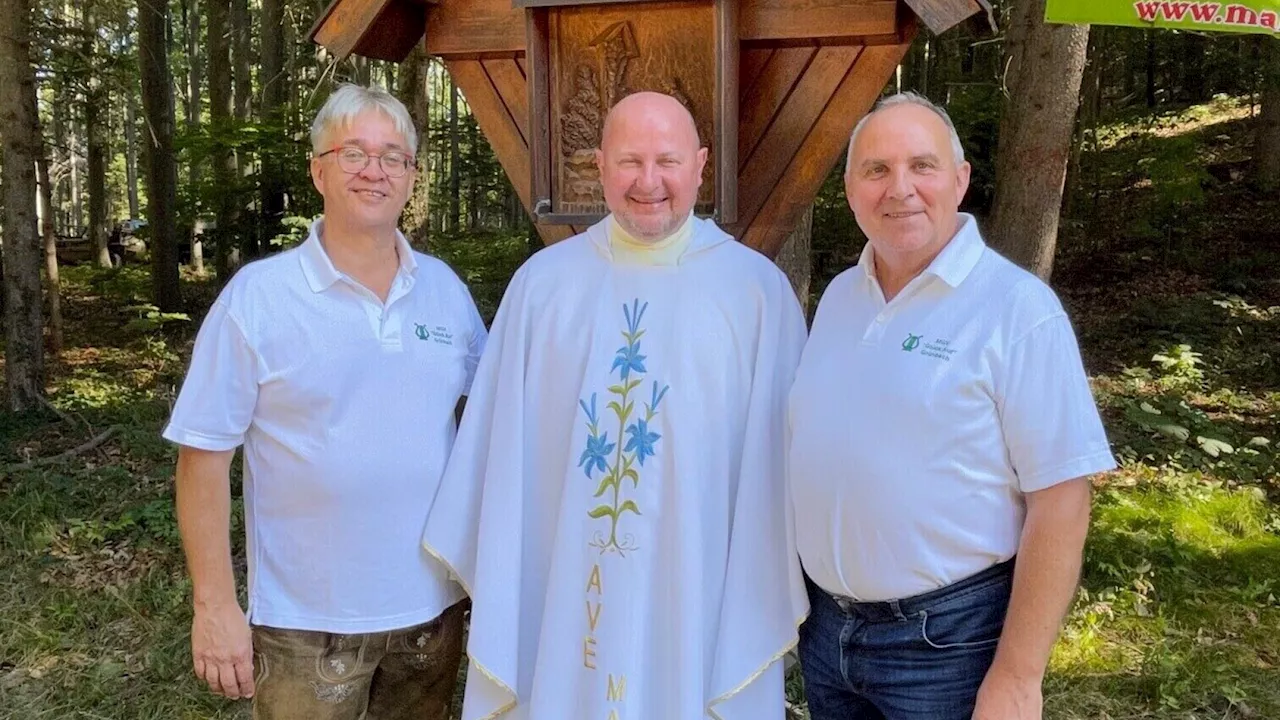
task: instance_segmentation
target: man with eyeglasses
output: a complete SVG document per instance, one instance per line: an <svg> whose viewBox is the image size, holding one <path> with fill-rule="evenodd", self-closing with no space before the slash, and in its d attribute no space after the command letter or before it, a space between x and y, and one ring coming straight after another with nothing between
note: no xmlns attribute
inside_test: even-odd
<svg viewBox="0 0 1280 720"><path fill-rule="evenodd" d="M252 697L256 720L446 720L462 648L463 592L419 545L419 537L453 442L457 402L468 392L487 334L465 285L443 262L412 250L396 225L415 181L416 132L404 106L382 90L346 85L332 94L313 123L311 176L325 206L302 246L248 265L233 277L211 308L196 340L191 366L164 436L179 445L176 510L193 586L192 648L195 673L215 692L232 699ZM248 564L247 613L239 606L229 545L230 467L235 448L244 444L244 490Z"/></svg>

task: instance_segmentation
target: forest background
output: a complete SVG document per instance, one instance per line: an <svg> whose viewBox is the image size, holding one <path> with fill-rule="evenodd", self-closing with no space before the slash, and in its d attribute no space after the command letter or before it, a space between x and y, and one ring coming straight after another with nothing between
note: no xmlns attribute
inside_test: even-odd
<svg viewBox="0 0 1280 720"><path fill-rule="evenodd" d="M0 354L7 380L0 417L0 718L15 720L241 718L248 709L202 691L189 669L190 602L172 506L173 450L157 436L179 386L195 331L222 282L242 264L297 244L321 206L307 173L309 120L338 82L378 83L404 99L420 131L420 179L402 224L415 246L447 260L468 283L489 320L512 273L541 243L466 104L440 63L417 51L402 64L332 57L306 39L322 3L287 0L0 0L0 113L5 335ZM914 90L948 108L975 169L964 209L977 215L1000 249L1050 280L1070 311L1121 470L1099 480L1082 588L1054 656L1046 692L1048 718L1280 718L1280 311L1280 38L1116 27L1044 26L1042 0L998 2L998 32L971 22L937 37L923 30L886 90ZM836 169L778 258L810 311L829 279L855 261L863 243ZM1039 168L1013 139L1029 126L1039 138L1059 133L1062 164ZM232 545L243 557L243 513L236 476ZM805 715L798 676L789 685L795 718ZM1058 129L1037 113L1055 111Z"/></svg>

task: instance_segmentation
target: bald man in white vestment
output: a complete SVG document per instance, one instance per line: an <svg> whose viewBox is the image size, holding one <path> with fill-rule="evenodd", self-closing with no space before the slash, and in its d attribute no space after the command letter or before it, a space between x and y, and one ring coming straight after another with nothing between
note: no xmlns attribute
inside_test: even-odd
<svg viewBox="0 0 1280 720"><path fill-rule="evenodd" d="M692 212L707 157L689 112L672 97L642 92L620 100L606 120L597 157L609 216L583 233L540 251L515 274L498 311L450 461L424 531L424 546L448 565L474 600L463 719L780 720L784 717L783 655L797 643L797 628L808 608L783 481L785 400L806 337L802 312L786 277L774 264Z"/></svg>

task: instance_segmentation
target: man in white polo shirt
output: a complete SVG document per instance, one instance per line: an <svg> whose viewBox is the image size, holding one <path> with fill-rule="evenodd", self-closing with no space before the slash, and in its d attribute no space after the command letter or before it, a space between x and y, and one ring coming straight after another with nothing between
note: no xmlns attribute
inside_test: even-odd
<svg viewBox="0 0 1280 720"><path fill-rule="evenodd" d="M195 672L215 692L230 698L254 697L254 717L260 720L446 720L462 648L462 591L418 542L455 435L454 409L473 378L487 333L465 286L443 262L411 250L396 224L415 180L416 133L404 106L382 90L347 85L334 92L313 121L311 176L324 201L324 213L302 246L248 265L233 277L209 311L196 340L191 366L164 437L180 445L177 472L178 519L193 584L192 648ZM244 487L248 565L248 613L239 608L228 543L229 469L236 446L244 445Z"/></svg>
<svg viewBox="0 0 1280 720"><path fill-rule="evenodd" d="M1090 475L1115 467L1086 379L1072 328L1057 298L1047 286L985 246L973 217L957 212L971 172L946 112L917 96L904 94L884 100L853 132L845 178L847 197L868 242L857 266L839 275L823 294L790 398L789 478L802 563L808 578L811 613L801 631L800 652L812 720L1024 720L1041 718L1041 683L1052 645L1076 588L1089 517Z"/></svg>

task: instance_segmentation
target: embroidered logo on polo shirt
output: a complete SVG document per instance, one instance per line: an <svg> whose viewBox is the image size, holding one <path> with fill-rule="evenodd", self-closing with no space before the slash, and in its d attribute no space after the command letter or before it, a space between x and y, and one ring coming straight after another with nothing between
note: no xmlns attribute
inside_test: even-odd
<svg viewBox="0 0 1280 720"><path fill-rule="evenodd" d="M433 341L438 344L452 347L453 343L453 334L446 326L438 326L431 328L422 324L415 323L415 334L418 339L424 341Z"/></svg>
<svg viewBox="0 0 1280 720"><path fill-rule="evenodd" d="M920 348L919 355L949 362L956 351L951 345L951 340L939 338L922 342L923 334L919 335L909 333L901 346L904 352L913 352Z"/></svg>
<svg viewBox="0 0 1280 720"><path fill-rule="evenodd" d="M922 350L921 355L949 362L956 351L951 345L951 340L943 339L939 338L931 341L925 342Z"/></svg>

